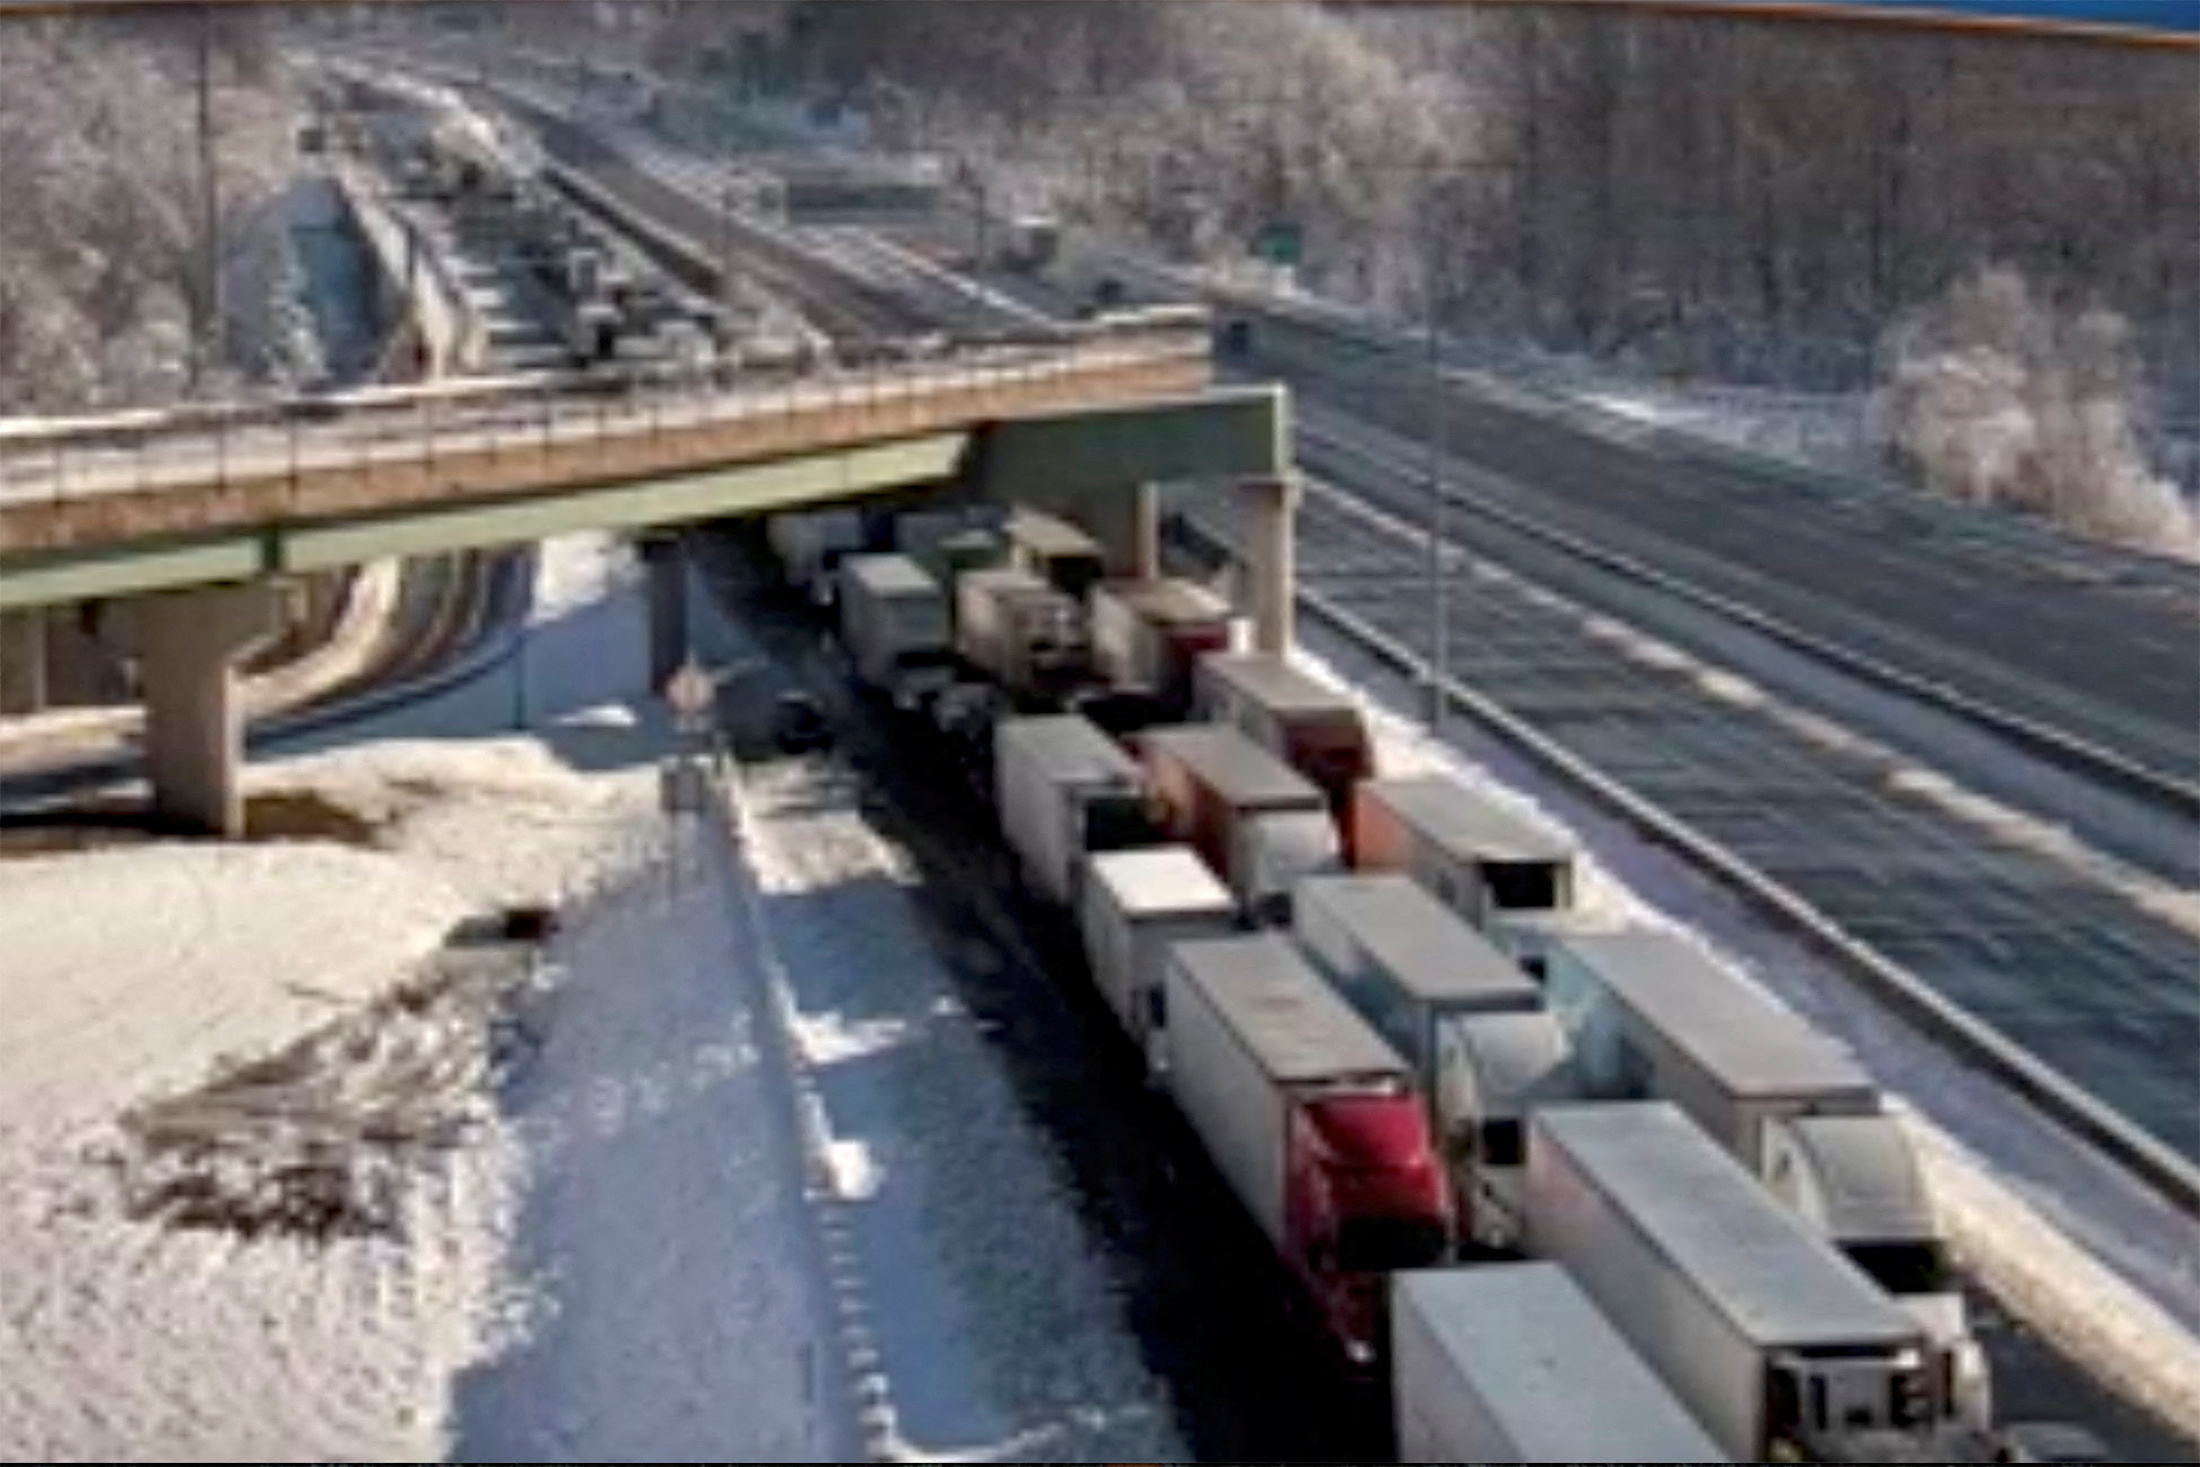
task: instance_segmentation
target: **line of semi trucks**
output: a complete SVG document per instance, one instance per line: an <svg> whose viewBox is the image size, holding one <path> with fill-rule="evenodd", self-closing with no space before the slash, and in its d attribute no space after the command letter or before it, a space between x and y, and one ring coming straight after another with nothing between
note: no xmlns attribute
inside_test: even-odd
<svg viewBox="0 0 2200 1467"><path fill-rule="evenodd" d="M1352 1364L1387 1378L1402 1461L2026 1461L2025 1428L1996 1429L1988 1376L1908 1134L1849 1052L1677 935L1581 909L1571 843L1440 774L1385 775L1355 700L1281 658L1247 652L1229 605L1194 582L1110 579L1100 548L1074 526L1044 514L965 507L890 513L839 508L773 518L766 531L784 578L830 615L856 681L950 745L994 811L1027 889L1075 917L1097 992Z"/></svg>

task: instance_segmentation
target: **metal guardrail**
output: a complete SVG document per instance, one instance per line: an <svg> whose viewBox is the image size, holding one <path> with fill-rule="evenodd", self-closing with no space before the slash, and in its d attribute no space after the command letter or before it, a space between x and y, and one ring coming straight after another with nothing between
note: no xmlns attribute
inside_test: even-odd
<svg viewBox="0 0 2200 1467"><path fill-rule="evenodd" d="M1184 320L1080 323L1036 342L1020 334L876 343L864 349L761 362L729 359L688 364L650 363L284 398L0 425L0 508L100 494L226 484L319 470L431 463L440 455L610 443L797 412L918 401L936 392L1032 383L1091 370L1210 359L1205 320Z"/></svg>

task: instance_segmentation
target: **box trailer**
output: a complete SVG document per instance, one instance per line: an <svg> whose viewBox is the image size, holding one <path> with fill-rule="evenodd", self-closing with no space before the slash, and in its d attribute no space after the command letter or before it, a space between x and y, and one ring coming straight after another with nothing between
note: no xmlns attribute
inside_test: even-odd
<svg viewBox="0 0 2200 1467"><path fill-rule="evenodd" d="M1081 890L1080 931L1097 988L1145 1058L1150 1073L1166 1069L1165 967L1169 949L1177 942L1234 935L1239 929L1235 899L1189 846L1173 845L1102 853L1091 858Z"/></svg>
<svg viewBox="0 0 2200 1467"><path fill-rule="evenodd" d="M1374 773L1373 745L1361 709L1351 695L1292 666L1286 659L1270 654L1232 652L1202 656L1194 675L1197 716L1233 727L1321 787L1340 822L1350 808L1354 786Z"/></svg>
<svg viewBox="0 0 2200 1467"><path fill-rule="evenodd" d="M1717 1463L1731 1461L1561 1267L1545 1261L1399 1273L1392 1278L1391 1373L1398 1460L1405 1463Z"/></svg>
<svg viewBox="0 0 2200 1467"><path fill-rule="evenodd" d="M1450 1221L1445 1185L1430 1144L1422 1108L1406 1064L1334 993L1286 938L1265 933L1178 943L1170 949L1165 1001L1168 1090L1235 1195L1314 1297L1349 1359L1366 1365L1384 1337L1385 1278L1390 1272L1438 1263L1449 1251Z"/></svg>
<svg viewBox="0 0 2200 1467"><path fill-rule="evenodd" d="M1427 774L1362 781L1352 796L1349 846L1356 869L1404 871L1479 928L1487 928L1496 912L1561 910L1573 905L1576 852L1571 839L1511 814L1447 775Z"/></svg>
<svg viewBox="0 0 2200 1467"><path fill-rule="evenodd" d="M1531 1253L1563 1265L1731 1458L1741 1461L1957 1461L1959 1433L1937 1384L1923 1327L1835 1250L1767 1195L1757 1182L1670 1102L1642 1101L1544 1107L1531 1114L1525 1199Z"/></svg>
<svg viewBox="0 0 2200 1467"><path fill-rule="evenodd" d="M1170 838L1190 844L1224 881L1249 917L1265 922L1288 920L1290 893L1301 876L1342 869L1336 835L1322 791L1235 730L1210 724L1148 729L1136 739Z"/></svg>
<svg viewBox="0 0 2200 1467"><path fill-rule="evenodd" d="M897 554L850 555L841 561L839 607L842 639L861 682L889 696L899 708L912 709L947 687L954 679L955 657L950 611L945 593L935 579L909 557Z"/></svg>
<svg viewBox="0 0 2200 1467"><path fill-rule="evenodd" d="M1584 1088L1592 1096L1670 1100L1783 1202L1926 1325L1960 1413L1982 1428L1992 1413L1988 1366L1968 1327L1967 1306L1954 1281L1945 1241L1908 1134L1850 1051L1682 938L1657 929L1559 927L1538 932L1545 1000L1570 1040Z"/></svg>
<svg viewBox="0 0 2200 1467"><path fill-rule="evenodd" d="M1012 698L1021 701L1057 699L1083 679L1090 665L1083 614L1077 603L1028 571L1011 567L967 571L955 579L955 649L969 664L995 680Z"/></svg>
<svg viewBox="0 0 2200 1467"><path fill-rule="evenodd" d="M767 519L766 534L788 584L796 588L817 605L829 604L836 588L834 578L841 557L864 550L868 540L862 512L851 507L822 510L776 514Z"/></svg>
<svg viewBox="0 0 2200 1467"><path fill-rule="evenodd" d="M1882 1110L1879 1090L1848 1051L1674 932L1639 926L1606 931L1564 931L1553 934L1544 952L1543 999L1570 1039L1578 1070L1590 1095L1671 1100L1754 1175L1761 1173L1764 1125L1769 1118L1806 1115L1872 1115Z"/></svg>
<svg viewBox="0 0 2200 1467"><path fill-rule="evenodd" d="M1005 837L1029 883L1044 896L1075 911L1076 886L1084 860L1090 853L1158 843L1141 768L1116 744L1083 719L1065 715L1005 719L994 728L995 799Z"/></svg>
<svg viewBox="0 0 2200 1467"><path fill-rule="evenodd" d="M1231 649L1239 622L1225 600L1185 580L1165 579L1101 581L1092 588L1088 606L1096 671L1113 685L1152 692L1176 722L1188 717L1191 708L1193 675L1200 656Z"/></svg>
<svg viewBox="0 0 2200 1467"><path fill-rule="evenodd" d="M1441 1019L1462 1014L1531 1011L1542 1006L1542 993L1531 980L1458 916L1406 876L1397 873L1339 874L1312 875L1299 881L1292 902L1292 932L1358 1012L1425 1078L1434 1069L1436 1026Z"/></svg>
<svg viewBox="0 0 2200 1467"><path fill-rule="evenodd" d="M1082 605L1092 585L1106 576L1106 555L1097 541L1066 519L1024 506L1017 506L1008 516L1003 531L1011 552L1011 564L1035 575Z"/></svg>

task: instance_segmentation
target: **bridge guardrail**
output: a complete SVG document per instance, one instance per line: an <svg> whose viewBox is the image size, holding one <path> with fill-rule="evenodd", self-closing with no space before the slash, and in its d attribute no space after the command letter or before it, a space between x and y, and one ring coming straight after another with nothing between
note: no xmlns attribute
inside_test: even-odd
<svg viewBox="0 0 2200 1467"><path fill-rule="evenodd" d="M220 488L323 471L417 467L447 456L635 442L652 435L801 412L883 406L949 389L1030 383L1087 370L1209 360L1209 339L1166 322L1091 330L1040 346L963 340L929 354L906 342L897 350L761 367L726 363L664 364L360 391L333 398L287 398L259 404L208 405L49 424L0 425L0 508L192 486Z"/></svg>

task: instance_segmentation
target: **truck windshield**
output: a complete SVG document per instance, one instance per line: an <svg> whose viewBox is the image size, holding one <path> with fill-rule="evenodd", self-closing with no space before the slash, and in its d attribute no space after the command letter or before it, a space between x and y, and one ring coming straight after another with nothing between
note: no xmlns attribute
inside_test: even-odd
<svg viewBox="0 0 2200 1467"><path fill-rule="evenodd" d="M1084 814L1084 849L1091 853L1147 847L1161 842L1161 831L1143 795L1110 795L1094 798L1086 804Z"/></svg>
<svg viewBox="0 0 2200 1467"><path fill-rule="evenodd" d="M1519 1118L1507 1117L1487 1120L1480 1126L1480 1144L1481 1160L1487 1165L1513 1167L1522 1165L1524 1158L1523 1128Z"/></svg>
<svg viewBox="0 0 2200 1467"><path fill-rule="evenodd" d="M1564 865L1557 862L1492 862L1484 866L1482 876L1493 906L1501 910L1554 911L1564 905Z"/></svg>
<svg viewBox="0 0 2200 1467"><path fill-rule="evenodd" d="M1440 1221L1431 1218L1406 1216L1348 1218L1340 1224L1336 1253L1337 1266L1344 1272L1386 1272L1425 1267L1443 1262L1446 1249L1446 1232Z"/></svg>
<svg viewBox="0 0 2200 1467"><path fill-rule="evenodd" d="M1952 1288L1949 1264L1944 1249L1934 1240L1900 1240L1851 1244L1844 1250L1850 1259L1888 1293L1897 1296L1942 1293Z"/></svg>

